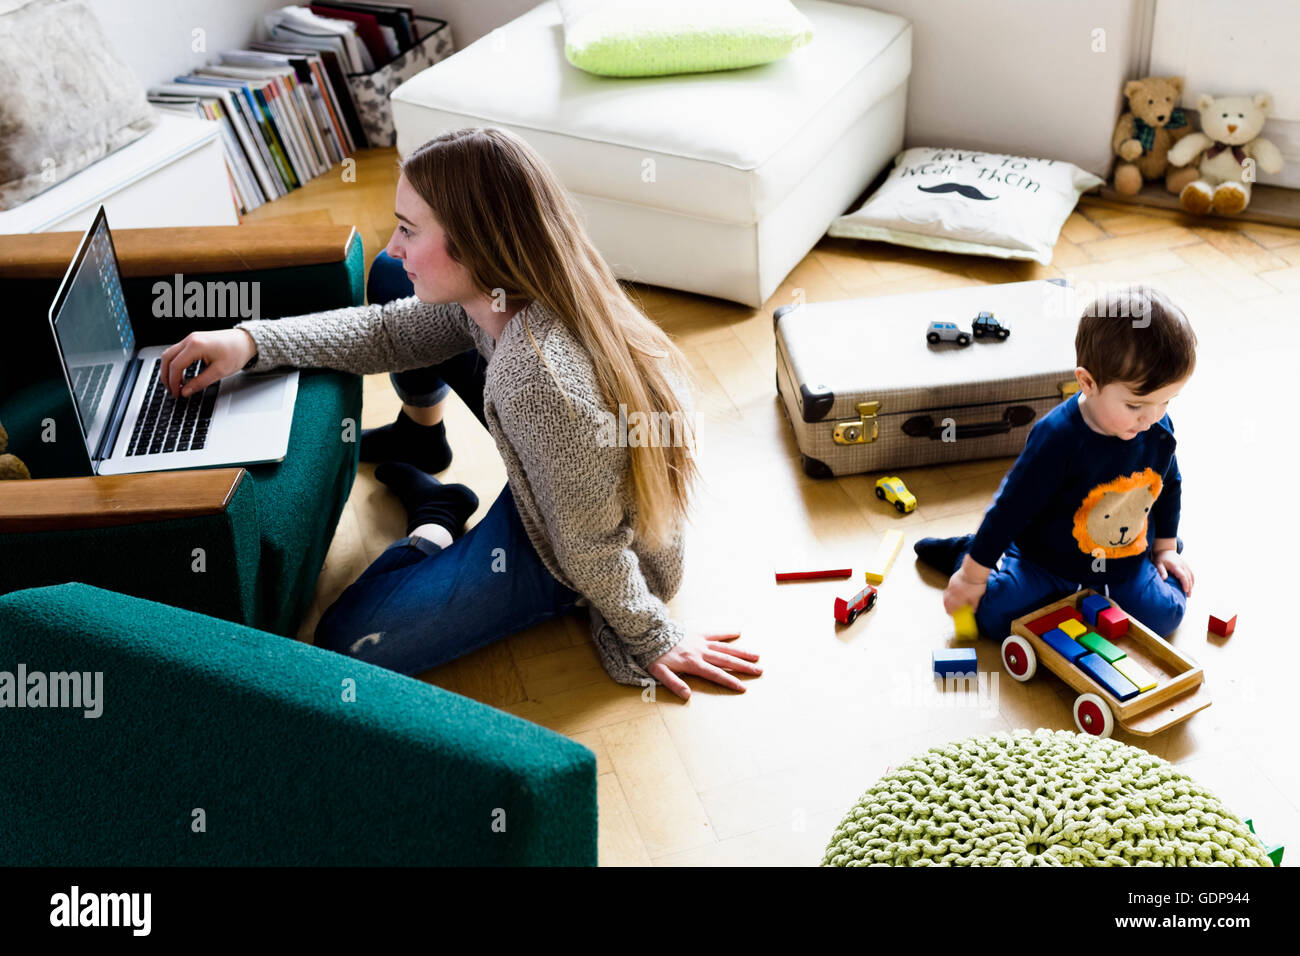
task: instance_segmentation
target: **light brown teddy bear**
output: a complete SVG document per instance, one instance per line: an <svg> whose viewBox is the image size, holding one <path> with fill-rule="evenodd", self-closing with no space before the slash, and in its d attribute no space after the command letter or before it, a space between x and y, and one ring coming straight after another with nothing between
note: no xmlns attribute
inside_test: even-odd
<svg viewBox="0 0 1300 956"><path fill-rule="evenodd" d="M1171 168L1166 157L1170 148L1192 130L1185 112L1177 104L1183 89L1182 77L1166 77L1151 77L1127 82L1123 90L1130 108L1119 117L1112 139L1112 150L1118 158L1114 173L1114 187L1122 195L1134 195L1140 191L1145 181L1164 179L1166 190L1178 195L1185 186L1196 178L1187 168Z"/></svg>
<svg viewBox="0 0 1300 956"><path fill-rule="evenodd" d="M30 479L31 475L26 466L17 456L4 453L7 446L7 433L4 427L0 423L0 480L15 479Z"/></svg>

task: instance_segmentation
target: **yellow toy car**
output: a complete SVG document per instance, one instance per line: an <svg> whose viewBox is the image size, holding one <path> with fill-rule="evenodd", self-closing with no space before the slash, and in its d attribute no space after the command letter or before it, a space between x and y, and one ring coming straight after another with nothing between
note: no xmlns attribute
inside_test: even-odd
<svg viewBox="0 0 1300 956"><path fill-rule="evenodd" d="M879 499L892 502L898 512L904 514L912 512L918 502L899 477L893 476L879 478L875 485L875 494Z"/></svg>

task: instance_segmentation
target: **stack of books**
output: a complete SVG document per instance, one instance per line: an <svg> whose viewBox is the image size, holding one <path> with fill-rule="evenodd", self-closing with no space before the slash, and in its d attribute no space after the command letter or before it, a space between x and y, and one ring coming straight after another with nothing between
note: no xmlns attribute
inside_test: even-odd
<svg viewBox="0 0 1300 956"><path fill-rule="evenodd" d="M232 194L241 213L246 213L322 174L368 143L346 74L372 72L408 50L417 40L411 8L388 4L334 3L280 9L265 16L270 40L251 43L247 49L222 52L215 63L148 89L148 100L160 109L219 121Z"/></svg>

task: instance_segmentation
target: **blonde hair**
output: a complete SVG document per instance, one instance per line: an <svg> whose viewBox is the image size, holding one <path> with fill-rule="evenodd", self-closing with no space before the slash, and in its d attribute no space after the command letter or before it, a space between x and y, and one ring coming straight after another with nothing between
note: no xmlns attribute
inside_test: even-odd
<svg viewBox="0 0 1300 956"><path fill-rule="evenodd" d="M629 297L591 241L560 183L539 155L517 135L498 128L465 128L444 133L418 147L401 164L401 173L432 211L445 233L447 253L465 268L482 294L535 300L557 316L589 355L598 387L610 409L642 410L646 414L668 413L676 421L686 417L669 375L675 375L686 389L696 387L688 361L670 338ZM655 545L667 543L686 520L691 490L699 474L692 449L694 422L690 422L691 441L629 445L630 476L635 504L634 533ZM544 361L524 314L524 326L535 350Z"/></svg>

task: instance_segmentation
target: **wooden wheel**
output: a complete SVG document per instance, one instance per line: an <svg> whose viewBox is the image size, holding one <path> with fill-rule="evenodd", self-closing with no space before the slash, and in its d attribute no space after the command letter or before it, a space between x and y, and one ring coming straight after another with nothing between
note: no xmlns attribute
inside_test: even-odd
<svg viewBox="0 0 1300 956"><path fill-rule="evenodd" d="M1076 725L1081 732L1100 737L1110 737L1114 728L1114 720L1110 708L1105 701L1096 694L1086 693L1079 696L1074 703L1073 712Z"/></svg>
<svg viewBox="0 0 1300 956"><path fill-rule="evenodd" d="M1007 672L1017 681L1024 682L1032 678L1036 672L1037 662L1037 656L1033 648L1027 640L1014 634L1007 637L1003 642L1001 650L1003 665Z"/></svg>

